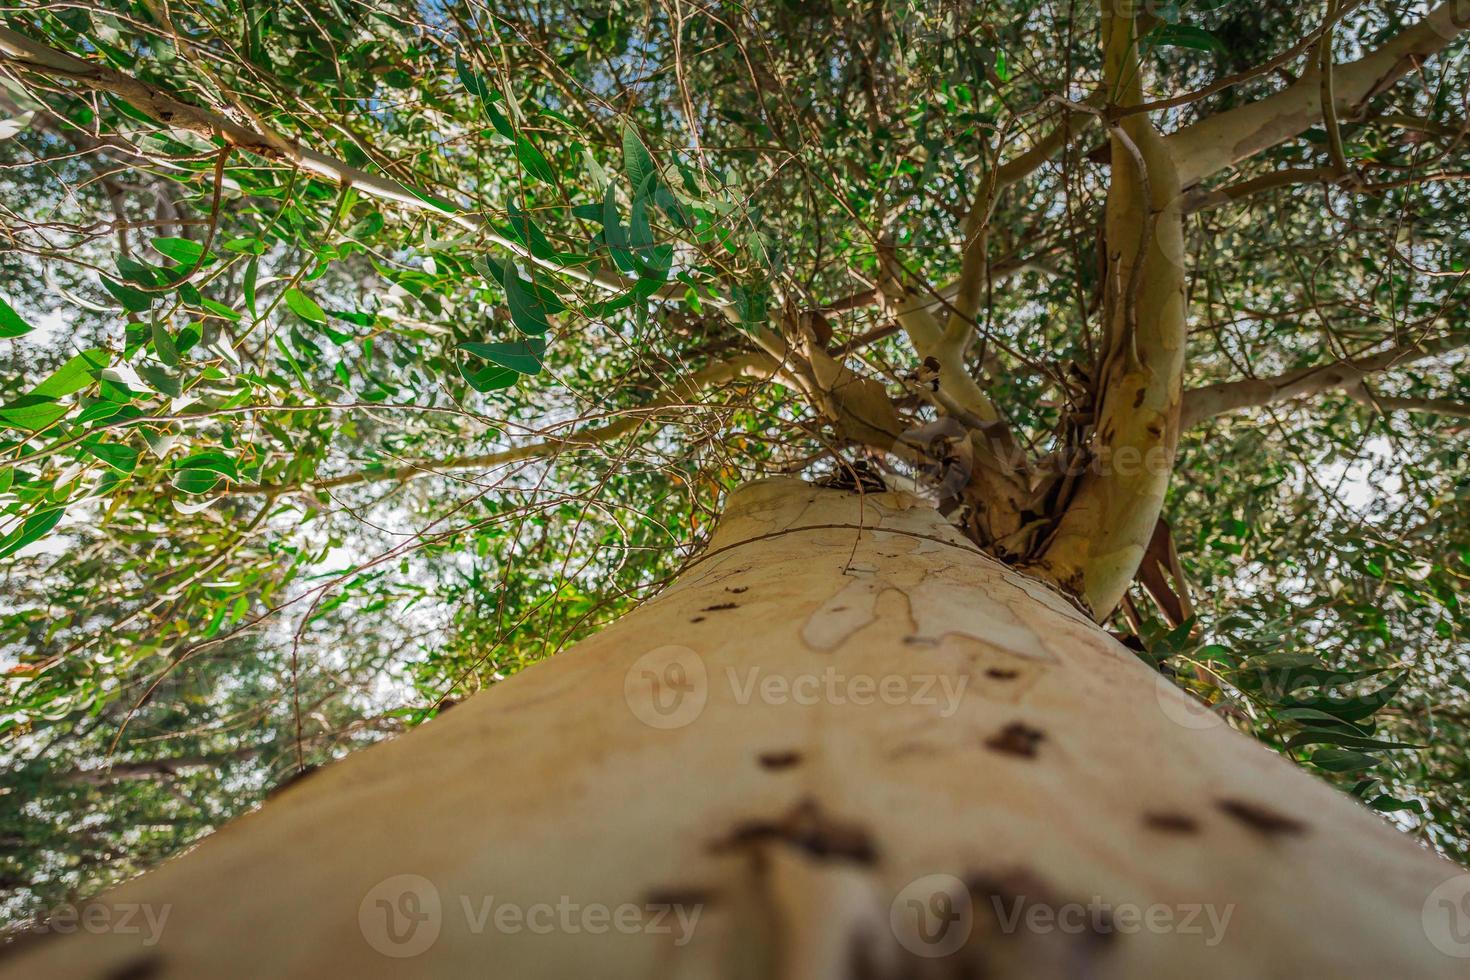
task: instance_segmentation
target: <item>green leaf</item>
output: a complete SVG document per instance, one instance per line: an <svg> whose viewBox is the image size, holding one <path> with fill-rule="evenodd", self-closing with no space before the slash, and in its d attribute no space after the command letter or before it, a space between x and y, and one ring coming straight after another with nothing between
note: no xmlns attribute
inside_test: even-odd
<svg viewBox="0 0 1470 980"><path fill-rule="evenodd" d="M179 354L173 339L169 333L165 324L160 320L156 320L152 323L151 330L152 340L155 352L163 363L171 367L176 367L180 362Z"/></svg>
<svg viewBox="0 0 1470 980"><path fill-rule="evenodd" d="M221 477L210 471L199 469L190 469L176 472L172 479L173 485L182 492L193 495L199 495L207 493L221 482Z"/></svg>
<svg viewBox="0 0 1470 980"><path fill-rule="evenodd" d="M1395 678L1378 690L1362 696L1347 698L1324 697L1305 699L1288 699L1282 703L1289 708L1308 708L1323 712L1347 721L1357 721L1367 717L1389 704L1396 696L1409 676L1405 673Z"/></svg>
<svg viewBox="0 0 1470 980"><path fill-rule="evenodd" d="M1157 46L1176 46L1224 54L1227 50L1223 42L1207 30L1191 25L1169 23L1165 22L1158 25L1148 36Z"/></svg>
<svg viewBox="0 0 1470 980"><path fill-rule="evenodd" d="M166 284L164 277L153 267L125 256L121 256L115 259L115 265L124 280L146 287L154 287Z"/></svg>
<svg viewBox="0 0 1470 980"><path fill-rule="evenodd" d="M376 321L375 314L358 311L328 310L330 316L361 327L371 327Z"/></svg>
<svg viewBox="0 0 1470 980"><path fill-rule="evenodd" d="M482 392L507 388L513 386L521 374L514 369L492 365L477 370L462 362L458 367L464 380L475 390Z"/></svg>
<svg viewBox="0 0 1470 980"><path fill-rule="evenodd" d="M507 229L509 237L525 246L534 257L545 259L551 258L556 254L556 250L527 213L521 209L512 201L507 206L507 212L510 219Z"/></svg>
<svg viewBox="0 0 1470 980"><path fill-rule="evenodd" d="M146 362L134 364L134 369L140 378L144 381L154 390L173 398L180 397L182 393L182 385L180 379L176 377L159 365Z"/></svg>
<svg viewBox="0 0 1470 980"><path fill-rule="evenodd" d="M318 325L324 325L327 321L326 314L319 305L299 289L292 287L285 292L284 299L287 306L300 317L308 322Z"/></svg>
<svg viewBox="0 0 1470 980"><path fill-rule="evenodd" d="M213 300L202 298L196 305L210 314L237 323L242 318L240 313Z"/></svg>
<svg viewBox="0 0 1470 980"><path fill-rule="evenodd" d="M1291 737L1286 744L1286 749L1294 749L1306 745L1327 744L1360 749L1401 749L1422 748L1422 746L1354 735L1336 731L1308 730Z"/></svg>
<svg viewBox="0 0 1470 980"><path fill-rule="evenodd" d="M115 281L103 275L100 280L103 286L128 312L141 313L148 311L152 303L152 297L148 294Z"/></svg>
<svg viewBox="0 0 1470 980"><path fill-rule="evenodd" d="M494 363L522 374L537 374L542 368L541 358L545 350L545 341L539 338L528 338L524 341L487 343L465 343L459 345L460 349Z"/></svg>
<svg viewBox="0 0 1470 980"><path fill-rule="evenodd" d="M258 275L258 256L253 256L247 264L243 278L243 295L246 306L253 317L258 315L256 303L256 287Z"/></svg>
<svg viewBox="0 0 1470 980"><path fill-rule="evenodd" d="M60 398L86 388L95 381L98 373L110 364L110 357L107 352L100 349L90 349L71 358L55 372L32 390L31 394L54 398Z"/></svg>
<svg viewBox="0 0 1470 980"><path fill-rule="evenodd" d="M22 319L4 299L0 297L0 338L9 338L18 337L30 332L34 328Z"/></svg>
<svg viewBox="0 0 1470 980"><path fill-rule="evenodd" d="M191 455L174 463L173 485L183 492L195 495L204 494L215 488L223 478L238 480L238 472L235 462L222 452L206 451Z"/></svg>
<svg viewBox="0 0 1470 980"><path fill-rule="evenodd" d="M206 451L193 454L177 461L174 465L174 469L194 469L207 470L234 479L238 479L238 471L235 461L225 454L217 451Z"/></svg>
<svg viewBox="0 0 1470 980"><path fill-rule="evenodd" d="M0 558L7 557L42 537L57 524L64 512L63 508L54 508L33 514L25 519L21 526L0 539Z"/></svg>
<svg viewBox="0 0 1470 980"><path fill-rule="evenodd" d="M512 263L506 263L503 283L512 320L516 327L526 334L534 336L543 336L549 328L548 312L534 292L532 286L521 280Z"/></svg>
<svg viewBox="0 0 1470 980"><path fill-rule="evenodd" d="M1315 766L1331 772L1353 772L1373 768L1381 764L1381 760L1369 755L1343 749L1325 748L1312 753L1311 761Z"/></svg>
<svg viewBox="0 0 1470 980"><path fill-rule="evenodd" d="M627 228L622 224L617 207L613 185L609 184L606 190L603 206L604 241L607 245L616 266L623 272L634 272L632 252L629 247Z"/></svg>
<svg viewBox="0 0 1470 980"><path fill-rule="evenodd" d="M488 100L491 96L491 91L486 80L465 61L460 52L455 53L455 66L461 82L470 93L483 100Z"/></svg>
<svg viewBox="0 0 1470 980"><path fill-rule="evenodd" d="M546 158L542 153L530 140L523 136L515 136L515 154L522 166L529 175L545 183L552 184L555 180L554 172Z"/></svg>
<svg viewBox="0 0 1470 980"><path fill-rule="evenodd" d="M503 137L512 141L515 137L514 129L508 118L499 110L494 101L486 100L483 104L485 110L491 121L493 128Z"/></svg>
<svg viewBox="0 0 1470 980"><path fill-rule="evenodd" d="M634 188L635 196L650 193L658 178L657 169L651 156L632 126L624 125L622 136L624 163L624 170Z"/></svg>
<svg viewBox="0 0 1470 980"><path fill-rule="evenodd" d="M252 254L256 256L262 255L266 250L265 243L255 238L245 237L239 237L225 241L222 247L237 252Z"/></svg>
<svg viewBox="0 0 1470 980"><path fill-rule="evenodd" d="M161 237L153 240L151 244L154 249L184 267L192 267L200 261L204 254L203 245L189 239L174 237Z"/></svg>
<svg viewBox="0 0 1470 980"><path fill-rule="evenodd" d="M90 454L122 473L131 473L135 470L138 458L138 451L128 446L116 443L108 443L97 441L88 441L82 444Z"/></svg>
<svg viewBox="0 0 1470 980"><path fill-rule="evenodd" d="M1374 810L1380 812L1394 812L1406 810L1421 814L1425 813L1425 808L1419 800L1403 800L1384 793L1370 801L1368 805Z"/></svg>
<svg viewBox="0 0 1470 980"><path fill-rule="evenodd" d="M54 398L29 394L20 397L0 408L0 421L8 425L28 431L37 431L45 429L65 415L69 409L65 406L56 403Z"/></svg>

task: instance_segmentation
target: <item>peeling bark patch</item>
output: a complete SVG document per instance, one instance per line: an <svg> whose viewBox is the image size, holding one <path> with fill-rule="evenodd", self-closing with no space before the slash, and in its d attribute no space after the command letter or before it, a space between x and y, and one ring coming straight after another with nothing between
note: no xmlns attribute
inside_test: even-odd
<svg viewBox="0 0 1470 980"><path fill-rule="evenodd" d="M268 792L266 796L267 801L275 798L289 788L295 786L320 770L321 766L314 764L310 764L294 772L285 778Z"/></svg>
<svg viewBox="0 0 1470 980"><path fill-rule="evenodd" d="M125 962L104 974L104 980L147 980L158 975L162 967L162 958L155 954L148 954Z"/></svg>
<svg viewBox="0 0 1470 980"><path fill-rule="evenodd" d="M1220 810L1255 831L1269 837L1304 833L1307 829L1306 825L1298 819L1278 813L1256 803L1233 799L1217 800L1217 805Z"/></svg>
<svg viewBox="0 0 1470 980"><path fill-rule="evenodd" d="M1013 722L985 741L985 745L995 751L1027 758L1036 757L1038 744L1045 739L1044 733L1021 722Z"/></svg>
<svg viewBox="0 0 1470 980"><path fill-rule="evenodd" d="M711 849L717 852L748 849L768 843L785 844L821 860L846 861L868 866L877 862L877 851L866 829L856 824L839 821L824 812L815 800L807 799L797 804L790 812L778 819L754 819L737 824L727 837L715 843Z"/></svg>
<svg viewBox="0 0 1470 980"><path fill-rule="evenodd" d="M1198 832L1198 823L1194 818L1184 814L1163 812L1149 812L1144 815L1144 822L1151 829L1165 833L1182 834L1193 834Z"/></svg>
<svg viewBox="0 0 1470 980"><path fill-rule="evenodd" d="M1000 681L1008 681L1016 679L1019 675L1019 670L1003 668L992 667L985 670L985 675L992 679Z"/></svg>
<svg viewBox="0 0 1470 980"><path fill-rule="evenodd" d="M793 750L777 751L763 752L758 756L759 764L764 768L772 770L778 770L790 768L799 764L802 760L801 754Z"/></svg>

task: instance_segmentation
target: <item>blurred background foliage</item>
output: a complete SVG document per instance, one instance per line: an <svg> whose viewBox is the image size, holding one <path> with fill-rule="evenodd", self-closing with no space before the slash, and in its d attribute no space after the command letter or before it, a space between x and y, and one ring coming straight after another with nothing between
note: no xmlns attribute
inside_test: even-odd
<svg viewBox="0 0 1470 980"><path fill-rule="evenodd" d="M726 488L762 473L825 474L855 457L785 385L739 377L648 407L683 378L754 349L750 336L780 311L821 309L829 343L890 388L918 426L933 412L899 393L916 357L870 298L883 233L931 284L955 277L960 220L990 166L1032 144L1057 116L1047 97L1086 98L1098 84L1097 18L1092 3L1052 0L716 3L106 0L7 7L0 26L418 191L422 205L398 203L156 120L121 97L6 61L0 76L0 512L0 909L14 923L148 867L257 803L291 774L411 726L608 623L663 584L702 541ZM1470 845L1470 681L1463 599L1470 570L1470 478L1463 413L1389 410L1376 397L1470 404L1470 366L1456 351L1375 376L1370 386L1210 420L1187 433L1166 512L1194 600L1194 619L1167 625L1142 595L1111 627L1214 709L1462 862ZM1466 63L1456 47L1344 124L1345 151L1376 191L1292 185L1189 216L1191 332L1186 385L1280 373L1396 343L1430 319L1464 330L1467 184L1400 177L1465 168ZM1096 320L1098 228L1108 175L1095 128L999 199L990 250L995 269L970 367L1037 455L1057 445L1070 363L1086 364ZM1321 21L1319 4L1184 1L1152 4L1146 45L1151 93L1188 93L1294 46ZM1364 2L1337 30L1339 58L1351 59L1422 15L1423 3ZM1157 115L1165 131L1279 89L1301 60ZM1316 129L1219 178L1220 184L1325 159L1325 135ZM578 435L622 419L616 439ZM585 282L614 268L615 289Z"/></svg>

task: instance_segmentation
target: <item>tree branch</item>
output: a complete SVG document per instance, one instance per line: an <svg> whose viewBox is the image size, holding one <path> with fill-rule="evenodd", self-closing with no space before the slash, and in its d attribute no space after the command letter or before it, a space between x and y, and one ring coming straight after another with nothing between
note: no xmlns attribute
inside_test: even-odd
<svg viewBox="0 0 1470 980"><path fill-rule="evenodd" d="M1177 443L1185 340L1184 242L1178 177L1166 143L1147 115L1139 113L1110 124L1112 165L1105 219L1105 339L1094 370L1096 418L1087 447L1090 464L1030 569L1084 600L1097 618L1105 619L1120 602L1140 566L1160 517ZM1143 101L1134 17L1101 0L1105 82L1110 105L1124 110Z"/></svg>
<svg viewBox="0 0 1470 980"><path fill-rule="evenodd" d="M1456 401L1452 399L1384 396L1368 391L1364 385L1360 384L1346 389L1346 394L1353 399L1383 412L1400 411L1470 419L1470 404Z"/></svg>
<svg viewBox="0 0 1470 980"><path fill-rule="evenodd" d="M1208 385L1185 392L1180 426L1186 430L1216 416L1246 409L1282 403L1331 391L1354 388L1371 375L1416 362L1470 345L1470 331L1456 331L1434 338L1395 346L1379 353L1286 373L1272 378L1239 380Z"/></svg>
<svg viewBox="0 0 1470 980"><path fill-rule="evenodd" d="M1318 67L1309 68L1298 81L1272 96L1202 120L1167 136L1165 142L1177 162L1182 186L1188 187L1224 169L1294 137L1322 121L1322 82ZM1369 100L1392 85L1423 60L1441 51L1470 25L1470 0L1447 0L1429 14L1367 56L1336 68L1332 77L1337 115L1355 119Z"/></svg>

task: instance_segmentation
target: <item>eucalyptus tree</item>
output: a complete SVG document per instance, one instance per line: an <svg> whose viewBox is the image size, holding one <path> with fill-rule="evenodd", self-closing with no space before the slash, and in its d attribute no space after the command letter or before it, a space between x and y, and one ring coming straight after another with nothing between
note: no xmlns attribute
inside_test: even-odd
<svg viewBox="0 0 1470 980"><path fill-rule="evenodd" d="M1091 973L1456 974L1470 885L1430 849L1465 857L1467 487L1464 367L1466 2L1286 3L690 4L216 4L143 1L8 10L1 32L7 372L0 441L10 777L6 866L20 915L57 896L58 866L81 863L83 892L215 827L295 770L264 810L95 907L173 909L161 947L118 928L19 955L24 975L462 974L491 960L509 975ZM1122 912L1209 910L1215 933L1172 925L1131 936ZM108 819L141 807L184 828L161 847ZM423 728L299 780L366 739L431 719ZM568 908L548 936L527 911ZM161 785L175 804L138 803Z"/></svg>

